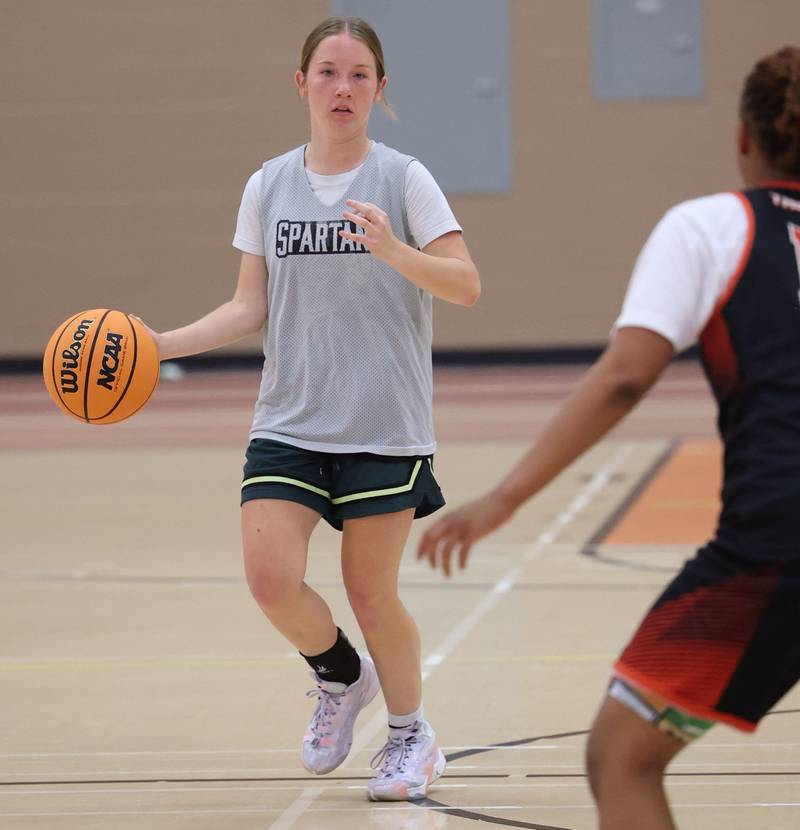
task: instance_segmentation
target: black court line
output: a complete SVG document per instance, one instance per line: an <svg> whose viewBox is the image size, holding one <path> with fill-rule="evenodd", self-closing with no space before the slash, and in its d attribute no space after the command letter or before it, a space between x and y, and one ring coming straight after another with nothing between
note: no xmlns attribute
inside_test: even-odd
<svg viewBox="0 0 800 830"><path fill-rule="evenodd" d="M276 776L197 778L176 778L166 777L121 779L117 778L93 779L18 781L0 781L0 786L85 785L165 783L232 783L309 782L317 779L302 776ZM459 751L445 755L448 763L500 749L522 746L541 741L581 736L589 734L589 729L541 735L522 739L517 739ZM451 779L506 779L512 776L508 773L448 773L444 778ZM744 775L750 774L769 775L800 775L800 772L765 772L761 773L729 772L719 773L666 773L670 775ZM528 774L524 777L559 778L585 777L584 773L565 773L554 774L543 773L539 774ZM325 776L326 781L368 781L373 776ZM800 714L800 709L771 710L766 716Z"/></svg>
<svg viewBox="0 0 800 830"><path fill-rule="evenodd" d="M566 828L492 816L475 811L452 807L429 798L413 802L417 806L433 808L447 815L509 827L528 828L532 830L571 830L570 828Z"/></svg>
<svg viewBox="0 0 800 830"><path fill-rule="evenodd" d="M215 778L179 778L48 781L0 782L0 786L22 786L151 783L196 783L301 782L315 780L305 776L289 776L285 777ZM572 830L576 829L506 818L459 808L428 798L409 802L418 807L435 809L447 815L499 826L523 828L527 830ZM456 752L446 756L448 761L452 761L481 754L499 749L525 745L539 741L586 735L590 730L576 730L508 741ZM666 777L729 777L752 776L767 777L784 776L795 777L800 776L800 771L765 771L761 772L724 771L720 772L667 772ZM532 773L523 776L528 779L585 779L587 774L583 773ZM448 779L509 779L511 774L457 774L443 776ZM327 781L370 781L370 776L326 776ZM800 709L772 710L767 715L799 714Z"/></svg>
<svg viewBox="0 0 800 830"><path fill-rule="evenodd" d="M635 502L666 464L674 454L680 445L681 441L675 438L666 448L640 478L619 506L600 526L580 551L581 555L591 558L604 564L636 570L665 573L674 573L676 569L672 567L633 562L599 553L598 548L629 511Z"/></svg>
<svg viewBox="0 0 800 830"><path fill-rule="evenodd" d="M580 730L539 736L493 744L476 748L468 749L446 755L446 759L448 763L456 760L460 760L467 757L471 757L498 749L527 745L538 741L577 736L588 734L588 730Z"/></svg>
<svg viewBox="0 0 800 830"><path fill-rule="evenodd" d="M531 830L569 830L571 829L500 817L481 812L453 807L429 798L412 802L419 807L432 807L448 815L465 819L502 826L524 828ZM446 760L449 762L486 753L494 750L526 745L539 741L584 735L588 734L588 729L537 736L523 739L518 739L452 753L446 756Z"/></svg>
<svg viewBox="0 0 800 830"><path fill-rule="evenodd" d="M668 772L664 774L668 777L707 777L711 776L718 777L756 776L761 777L767 777L784 775L787 776L800 776L800 771L786 771L782 772L776 771L758 771L754 772L742 771L724 771L720 772Z"/></svg>
<svg viewBox="0 0 800 830"><path fill-rule="evenodd" d="M484 813L456 808L431 799L425 799L414 803L420 806L435 807L450 815L476 821L504 826L526 828L533 830L568 830L570 829L498 817ZM498 749L524 745L543 740L587 735L589 730L574 731L514 740L449 754L447 758L448 762L481 754ZM753 775L766 776L800 776L800 772L754 772L719 772L685 773L665 773L669 777L729 777ZM580 773L528 774L523 777L533 779L586 779L586 772ZM790 710L773 710L767 715L797 714L800 710L792 709Z"/></svg>

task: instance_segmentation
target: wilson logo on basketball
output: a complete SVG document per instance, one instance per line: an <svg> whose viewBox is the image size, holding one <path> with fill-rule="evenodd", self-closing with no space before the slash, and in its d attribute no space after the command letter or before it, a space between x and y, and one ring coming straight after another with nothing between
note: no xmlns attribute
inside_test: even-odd
<svg viewBox="0 0 800 830"><path fill-rule="evenodd" d="M103 354L99 374L96 384L112 392L116 382L117 374L120 364L120 353L123 347L123 335L111 332L106 333L106 343Z"/></svg>
<svg viewBox="0 0 800 830"><path fill-rule="evenodd" d="M82 311L65 320L53 333L44 351L42 364L43 378L48 392L58 408L69 415L88 424L112 424L130 417L144 406L156 387L159 376L159 358L157 344L147 328L139 319L119 310L102 308Z"/></svg>
<svg viewBox="0 0 800 830"><path fill-rule="evenodd" d="M80 356L87 330L95 320L91 319L82 319L72 336L72 343L62 351L62 367L60 373L60 385L62 394L76 393L78 389L78 376L77 371L80 361Z"/></svg>

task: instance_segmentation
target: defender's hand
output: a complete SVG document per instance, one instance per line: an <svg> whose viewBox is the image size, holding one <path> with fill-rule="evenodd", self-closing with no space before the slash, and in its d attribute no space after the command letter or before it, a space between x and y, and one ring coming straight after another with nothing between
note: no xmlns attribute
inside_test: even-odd
<svg viewBox="0 0 800 830"><path fill-rule="evenodd" d="M506 522L513 514L515 507L498 494L491 492L445 515L426 530L420 542L417 553L417 559L427 559L433 568L440 566L446 576L450 576L452 555L457 553L460 569L465 568L472 544Z"/></svg>

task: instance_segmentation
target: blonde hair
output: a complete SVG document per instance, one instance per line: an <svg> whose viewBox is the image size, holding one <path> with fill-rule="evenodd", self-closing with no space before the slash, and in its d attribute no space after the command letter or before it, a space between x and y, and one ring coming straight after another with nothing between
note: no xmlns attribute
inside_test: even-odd
<svg viewBox="0 0 800 830"><path fill-rule="evenodd" d="M343 33L365 44L373 55L376 65L377 79L379 83L386 77L385 64L382 46L377 34L370 24L366 21L357 17L336 16L327 18L320 23L309 33L302 47L300 65L300 71L305 77L307 73L311 58L322 41L328 37ZM382 95L382 105L385 111L394 121L398 118Z"/></svg>

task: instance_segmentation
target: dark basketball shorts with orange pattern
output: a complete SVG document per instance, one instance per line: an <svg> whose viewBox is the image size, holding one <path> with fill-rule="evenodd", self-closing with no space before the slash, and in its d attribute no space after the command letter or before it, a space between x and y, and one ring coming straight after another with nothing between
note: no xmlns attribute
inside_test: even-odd
<svg viewBox="0 0 800 830"><path fill-rule="evenodd" d="M681 710L699 718L722 722L748 732L800 680L800 558L763 560L737 555L713 542L700 549L657 599L614 667L614 674L633 686L648 691Z"/></svg>

